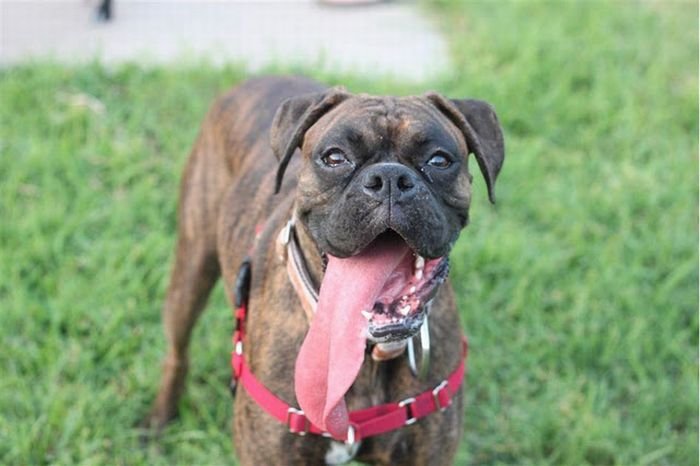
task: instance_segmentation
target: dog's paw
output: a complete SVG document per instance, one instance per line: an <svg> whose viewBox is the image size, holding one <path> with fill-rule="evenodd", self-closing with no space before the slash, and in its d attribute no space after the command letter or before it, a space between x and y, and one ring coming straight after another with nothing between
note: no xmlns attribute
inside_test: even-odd
<svg viewBox="0 0 700 466"><path fill-rule="evenodd" d="M136 423L134 427L140 431L139 434L140 443L144 445L148 444L151 440L157 439L168 424L177 418L177 410L166 407L160 406L156 403L152 408L148 414Z"/></svg>

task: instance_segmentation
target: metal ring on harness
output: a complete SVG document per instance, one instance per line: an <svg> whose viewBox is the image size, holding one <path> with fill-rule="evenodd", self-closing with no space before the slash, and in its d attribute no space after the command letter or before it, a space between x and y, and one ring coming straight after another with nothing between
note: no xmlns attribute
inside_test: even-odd
<svg viewBox="0 0 700 466"><path fill-rule="evenodd" d="M409 338L407 348L409 367L413 375L424 381L427 376L430 365L430 342L429 319L427 314L420 329L421 353L421 358L420 363L417 367L414 344L414 337ZM430 302L426 305L429 306Z"/></svg>

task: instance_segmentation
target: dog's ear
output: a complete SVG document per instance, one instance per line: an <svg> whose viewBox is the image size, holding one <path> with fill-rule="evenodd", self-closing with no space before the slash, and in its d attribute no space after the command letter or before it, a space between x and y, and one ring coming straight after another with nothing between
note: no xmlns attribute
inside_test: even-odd
<svg viewBox="0 0 700 466"><path fill-rule="evenodd" d="M350 96L342 87L335 87L323 92L308 94L293 97L286 100L279 107L274 117L270 131L270 141L273 152L279 162L275 186L275 193L279 192L284 174L288 164L296 149L301 147L304 136L308 129L326 113Z"/></svg>
<svg viewBox="0 0 700 466"><path fill-rule="evenodd" d="M496 179L501 169L504 159L504 142L502 129L492 106L484 101L469 99L453 99L449 100L436 93L427 93L426 98L444 114L458 127L465 137L469 151L474 153L487 186L490 202L495 203L494 187Z"/></svg>

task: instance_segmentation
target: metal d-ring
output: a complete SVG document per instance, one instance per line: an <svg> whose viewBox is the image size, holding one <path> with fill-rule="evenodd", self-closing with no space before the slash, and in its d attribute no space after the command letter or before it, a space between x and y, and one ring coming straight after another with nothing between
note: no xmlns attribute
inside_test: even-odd
<svg viewBox="0 0 700 466"><path fill-rule="evenodd" d="M325 464L330 465L339 465L348 463L356 456L361 444L362 440L357 437L356 428L351 424L348 429L347 437L345 441L331 440L330 447L325 456ZM330 437L330 434L326 433L321 433L325 437Z"/></svg>
<svg viewBox="0 0 700 466"><path fill-rule="evenodd" d="M427 314L420 329L421 357L420 363L417 367L414 345L415 336L408 339L408 358L410 370L414 376L424 381L428 373L430 364L430 346L429 317Z"/></svg>

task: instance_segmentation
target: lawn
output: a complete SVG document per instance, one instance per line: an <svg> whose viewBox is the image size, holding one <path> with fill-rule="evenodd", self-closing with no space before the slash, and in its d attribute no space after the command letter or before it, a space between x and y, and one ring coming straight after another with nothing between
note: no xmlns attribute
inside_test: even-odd
<svg viewBox="0 0 700 466"><path fill-rule="evenodd" d="M464 435L458 465L698 465L698 5L678 2L468 3L432 2L424 6L451 43L453 70L434 81L420 84L356 76L320 74L312 68L292 70L363 92L407 94L433 89L454 97L475 96L495 104L508 141L505 166L496 186L498 205L490 206L478 176L471 223L454 249L452 277L471 348ZM108 68L96 63L71 68L45 62L0 70L0 465L72 464L231 465L229 373L230 309L219 286L198 326L192 346L193 367L179 420L167 429L159 445L140 446L135 425L155 394L164 345L159 316L174 246L176 198L179 174L211 98L245 77L240 67L215 68L204 63L148 68L131 65Z"/></svg>

